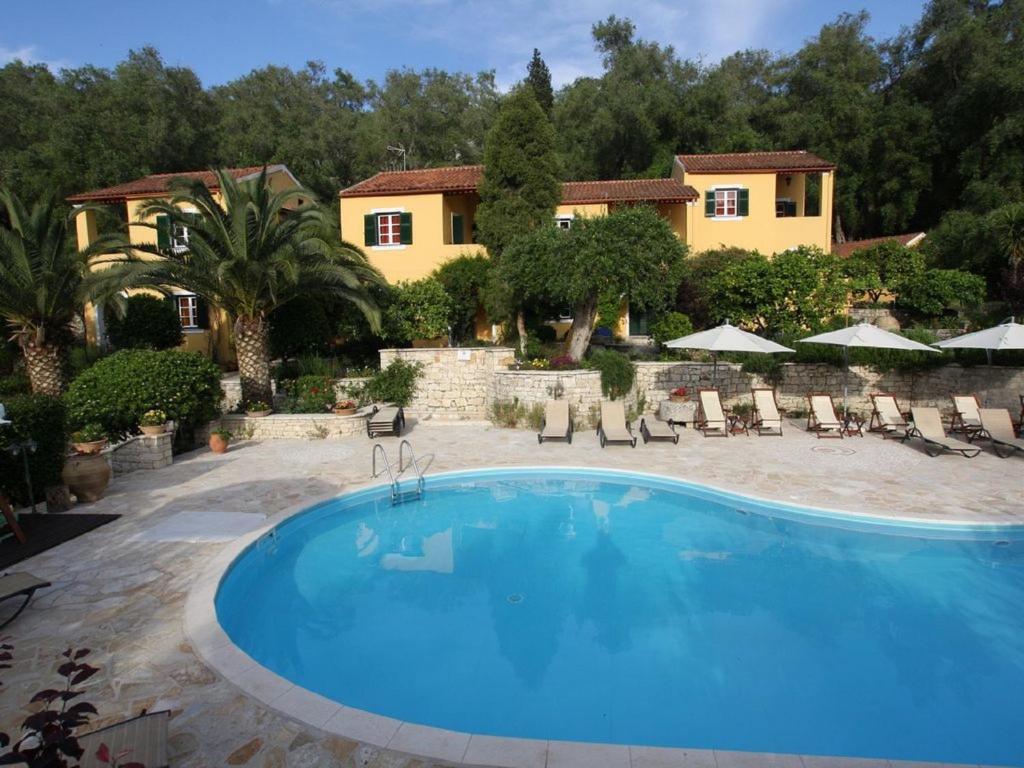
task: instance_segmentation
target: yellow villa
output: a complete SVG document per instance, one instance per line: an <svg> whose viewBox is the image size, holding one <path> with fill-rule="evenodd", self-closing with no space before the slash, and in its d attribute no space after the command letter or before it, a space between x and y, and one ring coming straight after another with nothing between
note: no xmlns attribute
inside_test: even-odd
<svg viewBox="0 0 1024 768"><path fill-rule="evenodd" d="M126 225L131 243L157 245L160 249L180 253L187 251L189 234L186 226L170 227L166 216L153 216L145 220L138 215L146 201L168 197L171 180L182 178L202 180L219 200L216 175L211 171L191 171L177 173L155 174L114 186L73 195L66 200L76 206L86 203L106 205ZM181 348L203 353L222 365L230 365L234 360L229 319L223 311L209 306L198 296L169 286L182 326L185 338ZM81 210L76 217L76 229L79 248L84 248L96 239L98 228L97 210ZM99 344L105 336L103 308L87 305L86 310L86 333L88 344ZM266 166L268 184L276 191L302 186L285 165ZM225 169L227 173L239 181L257 178L264 166ZM295 205L302 205L305 200L298 200Z"/></svg>
<svg viewBox="0 0 1024 768"><path fill-rule="evenodd" d="M727 245L758 250L768 255L804 245L816 246L827 252L831 246L831 220L835 165L804 150L729 154L681 155L675 158L671 178L572 182L562 184L562 200L555 213L556 225L569 228L576 217L605 215L616 206L646 204L654 206L693 253ZM475 243L474 219L483 167L478 165L382 172L340 192L340 220L343 238L362 246L371 261L390 282L421 279L452 258L479 252L483 248ZM646 335L646 318L626 312L621 319L619 334Z"/></svg>

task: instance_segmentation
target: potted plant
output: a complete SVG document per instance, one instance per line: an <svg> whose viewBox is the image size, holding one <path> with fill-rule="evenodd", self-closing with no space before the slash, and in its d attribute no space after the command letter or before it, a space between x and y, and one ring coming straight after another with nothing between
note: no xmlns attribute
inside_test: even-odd
<svg viewBox="0 0 1024 768"><path fill-rule="evenodd" d="M102 424L91 423L72 433L71 440L76 453L66 461L62 473L62 479L79 501L92 502L100 499L110 480L112 472L110 464L101 452L108 442Z"/></svg>
<svg viewBox="0 0 1024 768"><path fill-rule="evenodd" d="M680 386L670 391L669 398L671 402L688 402L688 391L686 387Z"/></svg>
<svg viewBox="0 0 1024 768"><path fill-rule="evenodd" d="M157 409L151 409L143 414L139 420L139 427L142 434L150 436L162 434L166 431L167 423L167 415L163 410Z"/></svg>
<svg viewBox="0 0 1024 768"><path fill-rule="evenodd" d="M335 415L347 416L355 414L357 407L356 401L351 400L342 400L335 403L333 411Z"/></svg>
<svg viewBox="0 0 1024 768"><path fill-rule="evenodd" d="M227 451L229 443L233 436L232 431L222 428L218 428L211 432L209 440L209 446L212 452L221 454Z"/></svg>
<svg viewBox="0 0 1024 768"><path fill-rule="evenodd" d="M272 410L270 405L263 401L255 401L247 404L245 411L247 417L260 418L270 415Z"/></svg>
<svg viewBox="0 0 1024 768"><path fill-rule="evenodd" d="M89 423L71 434L71 441L76 453L84 455L98 454L106 447L108 440L103 425L96 423Z"/></svg>

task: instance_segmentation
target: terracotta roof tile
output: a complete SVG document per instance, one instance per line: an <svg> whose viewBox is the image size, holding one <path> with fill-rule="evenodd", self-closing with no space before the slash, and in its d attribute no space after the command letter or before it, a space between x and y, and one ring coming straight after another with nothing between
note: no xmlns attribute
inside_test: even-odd
<svg viewBox="0 0 1024 768"><path fill-rule="evenodd" d="M162 194L167 192L171 181L177 178L186 178L202 180L210 189L216 189L216 174L210 170L153 174L131 181L109 187L73 195L66 199L71 202L103 201L107 202L123 200L128 198ZM238 179L258 174L265 166L250 166L225 169L233 178ZM268 172L286 167L282 165L269 165Z"/></svg>
<svg viewBox="0 0 1024 768"><path fill-rule="evenodd" d="M439 193L472 193L477 191L483 172L483 165L382 172L342 191L340 197L356 197L380 195ZM578 204L612 202L645 201L677 202L698 199L697 191L672 179L638 179L632 180L569 182L563 184L562 204Z"/></svg>
<svg viewBox="0 0 1024 768"><path fill-rule="evenodd" d="M825 171L835 169L835 165L809 152L802 150L794 151L774 151L739 153L678 155L677 159L682 165L685 173L705 173L811 171Z"/></svg>
<svg viewBox="0 0 1024 768"><path fill-rule="evenodd" d="M906 246L916 246L927 234L923 232L916 232L896 235L885 236L868 239L849 241L832 245L832 252L843 259L856 252L885 242L894 241Z"/></svg>

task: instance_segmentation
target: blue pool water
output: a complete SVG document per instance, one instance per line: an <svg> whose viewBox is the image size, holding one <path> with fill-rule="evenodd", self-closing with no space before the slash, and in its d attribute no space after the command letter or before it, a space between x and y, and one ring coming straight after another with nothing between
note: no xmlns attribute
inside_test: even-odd
<svg viewBox="0 0 1024 768"><path fill-rule="evenodd" d="M789 508L646 476L579 470L517 470L430 477L424 499L393 507L386 492L376 488L323 504L292 518L242 554L224 578L215 601L219 619L231 639L260 663L304 687L348 705L404 720L466 732L548 739L1014 765L1024 764L1024 529L979 530L873 523Z"/></svg>

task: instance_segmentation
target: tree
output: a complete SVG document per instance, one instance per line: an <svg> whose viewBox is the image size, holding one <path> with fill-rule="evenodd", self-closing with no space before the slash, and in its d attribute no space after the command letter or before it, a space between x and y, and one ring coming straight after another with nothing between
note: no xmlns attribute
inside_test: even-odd
<svg viewBox="0 0 1024 768"><path fill-rule="evenodd" d="M393 290L393 298L386 311L384 320L385 336L405 344L415 341L449 337L449 318L451 311L451 300L438 279L430 277L416 281L398 283Z"/></svg>
<svg viewBox="0 0 1024 768"><path fill-rule="evenodd" d="M290 209L297 199L310 197L309 191L295 187L276 193L268 187L265 170L257 179L240 182L224 171L217 171L217 181L223 206L202 181L185 179L174 181L169 199L148 202L139 213L142 218L165 215L172 224L189 228L189 249L187 253L163 252L151 245L132 246L135 250L159 254L162 259L133 261L117 269L126 285L173 286L194 292L231 316L244 402L271 402L269 332L268 314L300 296L332 295L356 304L375 328L379 326L379 312L369 293L369 287L383 281L357 248L340 240L335 219L327 210L311 205Z"/></svg>
<svg viewBox="0 0 1024 768"><path fill-rule="evenodd" d="M915 314L926 317L938 317L953 309L979 306L985 297L986 289L984 278L962 270L928 269L913 277L904 287L900 299L901 307Z"/></svg>
<svg viewBox="0 0 1024 768"><path fill-rule="evenodd" d="M554 131L530 88L518 87L503 100L494 124L487 136L484 158L484 172L479 188L480 202L475 213L479 239L498 263L515 238L551 221L561 197L557 159L554 148ZM527 337L522 304L514 294L507 295L515 312L521 347L524 351Z"/></svg>
<svg viewBox="0 0 1024 768"><path fill-rule="evenodd" d="M1006 265L1002 273L1001 288L1002 297L1008 302L1014 311L1020 311L1024 306L1024 203L1016 203L998 209L989 215L989 224L999 249L1005 257Z"/></svg>
<svg viewBox="0 0 1024 768"><path fill-rule="evenodd" d="M856 252L842 263L842 271L851 280L850 288L853 292L867 294L873 302L878 302L884 292L898 297L907 284L918 277L925 269L925 260L923 254L918 250L907 247L894 240L889 240Z"/></svg>
<svg viewBox="0 0 1024 768"><path fill-rule="evenodd" d="M450 300L450 308L448 322L456 342L474 338L477 313L484 301L484 294L490 280L492 261L482 254L471 256L463 256L446 262L433 273L433 277L442 285Z"/></svg>
<svg viewBox="0 0 1024 768"><path fill-rule="evenodd" d="M71 246L71 220L52 195L46 196L27 207L13 191L0 188L0 316L11 329L24 358L32 390L34 394L60 395L66 387L65 356L72 337L71 325L89 300L104 298L112 292L108 275L90 273L90 259L114 248L114 239L102 236L82 252Z"/></svg>
<svg viewBox="0 0 1024 768"><path fill-rule="evenodd" d="M529 64L526 82L532 90L537 101L548 117L550 117L554 101L554 94L551 81L551 74L538 49L534 48L533 55Z"/></svg>

